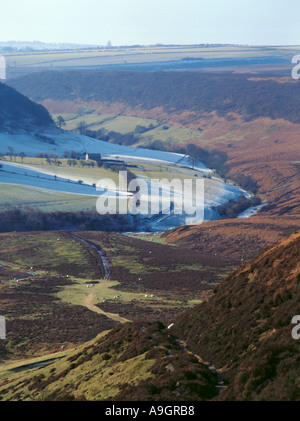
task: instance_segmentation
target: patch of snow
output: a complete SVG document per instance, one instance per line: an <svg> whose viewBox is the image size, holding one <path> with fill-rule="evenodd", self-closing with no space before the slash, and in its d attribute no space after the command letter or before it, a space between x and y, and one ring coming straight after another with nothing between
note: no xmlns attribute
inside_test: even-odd
<svg viewBox="0 0 300 421"><path fill-rule="evenodd" d="M92 196L99 196L99 192L97 192L96 187L84 184L80 184L74 181L72 182L67 179L59 177L55 177L51 175L30 169L18 164L5 162L1 161L2 167L0 171L0 182L2 183L20 185L36 187L51 190L69 193Z"/></svg>
<svg viewBox="0 0 300 421"><path fill-rule="evenodd" d="M249 208L244 211L237 216L237 218L248 218L254 215L261 209L266 205L268 204L266 203L262 203L262 204L255 206Z"/></svg>
<svg viewBox="0 0 300 421"><path fill-rule="evenodd" d="M174 163L184 159L184 155L167 152L158 151L113 144L85 136L71 132L63 132L55 134L42 134L48 140L46 141L33 134L20 134L0 133L0 153L8 153L8 147L12 147L15 153L23 152L28 156L33 156L37 153L51 152L63 156L64 151L75 150L78 154L93 153L100 153L103 158L116 159L121 159L123 158L130 159L134 158L135 163L138 158L142 161L147 160L154 162L165 162ZM207 168L203 164L203 169Z"/></svg>

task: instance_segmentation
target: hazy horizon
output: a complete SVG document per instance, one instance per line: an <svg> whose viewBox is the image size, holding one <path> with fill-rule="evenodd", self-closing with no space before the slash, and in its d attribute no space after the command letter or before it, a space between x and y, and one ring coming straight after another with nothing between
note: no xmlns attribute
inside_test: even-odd
<svg viewBox="0 0 300 421"><path fill-rule="evenodd" d="M112 0L108 2L99 0L45 0L42 5L38 0L10 0L1 11L0 22L0 41L6 42L10 41L77 44L82 45L106 45L109 40L113 46L148 45L162 44L167 45L229 44L261 46L284 45L300 45L300 34L298 20L300 13L300 3L295 0L267 0L263 2L256 0L245 2L238 0L213 0L208 3L201 0L134 0Z"/></svg>
<svg viewBox="0 0 300 421"><path fill-rule="evenodd" d="M300 47L300 43L298 44L253 44L231 43L216 43L189 43L191 44L183 43L162 43L158 42L154 44L140 44L136 43L132 44L126 44L112 45L112 47L136 47L169 46L186 46L217 45L221 45L253 47ZM65 45L84 46L88 46L96 48L99 47L107 47L107 43L105 44L80 43L72 42L56 42L52 41L46 42L38 40L25 40L18 39L20 40L0 40L0 44L7 44L11 43L20 44L30 44L37 43L45 45Z"/></svg>

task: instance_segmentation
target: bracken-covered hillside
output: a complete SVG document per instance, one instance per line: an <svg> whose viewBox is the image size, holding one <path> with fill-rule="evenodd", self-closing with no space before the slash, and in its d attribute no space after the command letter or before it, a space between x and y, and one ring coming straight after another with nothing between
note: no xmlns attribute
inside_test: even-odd
<svg viewBox="0 0 300 421"><path fill-rule="evenodd" d="M111 103L123 103L133 107L140 106L145 109L161 107L169 111L200 111L208 113L216 110L220 115L225 115L234 111L243 116L245 120L252 120L261 117L268 117L272 119L282 118L295 123L300 123L300 117L298 111L300 107L300 84L291 78L290 83L278 83L273 80L250 79L248 75L216 74L205 74L194 72L127 72L93 70L85 71L44 72L26 75L9 81L10 85L14 87L24 94L38 102L48 99L64 101L80 99L87 102L100 101Z"/></svg>
<svg viewBox="0 0 300 421"><path fill-rule="evenodd" d="M292 318L300 313L300 233L297 232L275 246L271 247L227 278L218 288L214 296L208 301L179 316L172 331L187 341L191 350L224 371L228 386L226 390L219 395L218 399L243 400L300 400L299 372L299 360L300 342L292 338Z"/></svg>

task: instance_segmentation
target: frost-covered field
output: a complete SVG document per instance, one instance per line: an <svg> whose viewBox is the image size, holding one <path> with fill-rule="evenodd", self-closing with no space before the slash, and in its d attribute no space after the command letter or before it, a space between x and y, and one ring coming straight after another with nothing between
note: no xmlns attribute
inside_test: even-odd
<svg viewBox="0 0 300 421"><path fill-rule="evenodd" d="M2 183L22 185L37 187L56 191L96 196L97 195L96 187L89 185L83 184L64 178L58 177L29 168L29 166L25 166L18 164L1 161L2 167L0 174L0 182Z"/></svg>
<svg viewBox="0 0 300 421"><path fill-rule="evenodd" d="M15 153L23 152L28 156L35 156L36 153L52 152L62 156L65 151L73 150L80 154L91 153L100 153L102 158L117 159L125 159L129 162L133 160L136 162L170 163L178 163L179 161L183 164L187 164L187 158L180 154L131 147L113 144L84 136L70 132L43 134L46 139L42 140L38 134L18 134L0 133L0 153L4 154L8 152L8 148L12 147ZM207 170L204 164L202 166L203 171Z"/></svg>
<svg viewBox="0 0 300 421"><path fill-rule="evenodd" d="M130 163L151 164L162 165L166 168L172 165L172 169L184 166L193 170L197 175L192 181L193 190L186 188L182 179L172 187L172 196L170 200L169 186L162 186L159 179L154 180L146 177L139 177L140 181L145 187L139 196L140 204L147 204L138 208L134 206L137 195L124 191L124 185L120 192L118 183L113 183L105 194L109 197L116 195L133 197L128 206L129 212L134 208L151 220L153 228L158 230L171 228L179 225L202 222L204 220L218 219L217 207L230 199L236 200L241 194L246 194L240 189L212 176L212 172L202 162L194 163L192 168L188 157L180 154L128 147L108 143L70 132L62 132L62 133L46 135L47 143L34 135L24 135L0 134L0 153L7 153L10 146L16 154L23 152L28 156L33 156L37 153L53 152L61 157L65 151L73 150L80 154L91 153L100 153L102 158L117 159ZM0 183L25 186L81 195L94 196L96 201L104 192L99 188L101 182L93 185L91 177L83 177L79 170L79 176L66 167L55 176L55 168L34 167L13 162L1 161L2 169L0 173ZM160 201L164 215L159 215L151 210L156 209ZM196 218L192 217L191 209L195 210ZM108 210L113 213L113 209L107 206ZM176 172L173 177L176 179ZM145 212L146 207L149 212ZM79 177L82 181L78 182Z"/></svg>

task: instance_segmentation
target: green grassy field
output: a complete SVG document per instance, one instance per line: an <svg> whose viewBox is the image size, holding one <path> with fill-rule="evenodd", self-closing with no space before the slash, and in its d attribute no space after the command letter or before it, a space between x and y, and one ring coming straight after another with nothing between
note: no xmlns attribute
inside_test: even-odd
<svg viewBox="0 0 300 421"><path fill-rule="evenodd" d="M96 111L92 112L88 111L86 112L80 112L80 114L59 113L53 113L52 118L56 121L59 116L63 117L66 123L63 127L65 130L76 131L80 123L84 122L86 128L93 131L104 130L108 133L110 132L114 132L122 134L134 133L138 140L134 145L137 146L141 145L146 146L155 140L159 140L163 142L178 143L192 141L201 141L202 134L200 130L187 128L179 125L166 124L158 120L121 115L105 114L100 114ZM136 131L139 125L148 129L146 132L138 134Z"/></svg>
<svg viewBox="0 0 300 421"><path fill-rule="evenodd" d="M143 126L148 128L151 124L155 126L159 124L157 120L142 118L127 116L121 116L110 114L100 114L96 111L91 112L88 110L84 111L80 110L78 114L71 114L65 113L61 114L55 113L52 114L52 118L56 121L58 116L62 116L64 118L66 125L62 127L67 130L74 130L77 128L78 124L84 121L88 129L95 131L102 129L104 129L109 132L110 131L115 131L119 133L124 134L129 133L134 131L138 125Z"/></svg>
<svg viewBox="0 0 300 421"><path fill-rule="evenodd" d="M104 125L106 121L112 121L115 117L114 115L102 114L97 113L93 109L91 113L89 109L81 110L81 107L77 114L63 113L52 113L52 117L55 122L57 122L57 117L61 116L65 120L65 125L61 127L66 130L76 130L78 125L82 122L84 122L87 128L91 130L97 130L99 126L100 128Z"/></svg>

